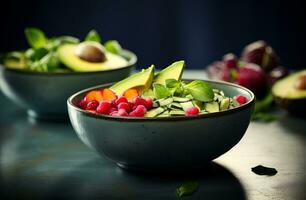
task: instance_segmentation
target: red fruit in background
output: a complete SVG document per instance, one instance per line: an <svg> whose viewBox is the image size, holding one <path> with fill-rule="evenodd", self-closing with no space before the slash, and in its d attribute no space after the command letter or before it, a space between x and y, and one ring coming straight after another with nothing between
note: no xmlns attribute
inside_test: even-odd
<svg viewBox="0 0 306 200"><path fill-rule="evenodd" d="M129 104L126 102L121 102L120 104L119 102L118 108L117 106L118 110L123 109L127 112L130 112L131 109Z"/></svg>
<svg viewBox="0 0 306 200"><path fill-rule="evenodd" d="M244 61L248 63L253 63L258 65L264 69L265 71L269 71L278 66L279 64L279 60L276 54L270 45L268 44L264 41L263 42L262 40L251 43L245 47L240 58Z"/></svg>
<svg viewBox="0 0 306 200"><path fill-rule="evenodd" d="M236 83L245 87L246 87L254 92L254 93L259 94L265 90L266 86L266 76L263 70L258 65L250 63L248 63L243 67L238 70L237 76Z"/></svg>
<svg viewBox="0 0 306 200"><path fill-rule="evenodd" d="M187 116L193 116L198 115L199 111L200 110L196 107L190 107L186 109L185 114Z"/></svg>
<svg viewBox="0 0 306 200"><path fill-rule="evenodd" d="M111 105L109 102L103 101L105 102L101 102L96 109L96 112L102 114L108 114L108 110L110 109Z"/></svg>
<svg viewBox="0 0 306 200"><path fill-rule="evenodd" d="M247 102L247 98L241 95L238 95L233 98L241 105L246 103Z"/></svg>
<svg viewBox="0 0 306 200"><path fill-rule="evenodd" d="M126 98L123 96L119 97L119 98L115 100L115 104L118 105L123 102L128 102Z"/></svg>
<svg viewBox="0 0 306 200"><path fill-rule="evenodd" d="M273 85L276 81L288 75L289 73L288 69L286 69L286 68L282 66L279 66L275 68L269 72L267 76L267 80L269 85Z"/></svg>
<svg viewBox="0 0 306 200"><path fill-rule="evenodd" d="M238 61L236 56L232 53L229 53L225 55L224 54L223 59L224 67L229 69L233 69L237 68L237 65Z"/></svg>
<svg viewBox="0 0 306 200"><path fill-rule="evenodd" d="M95 100L91 100L93 101L88 102L86 108L88 110L96 110L97 106L98 108L99 102Z"/></svg>
<svg viewBox="0 0 306 200"><path fill-rule="evenodd" d="M128 116L129 115L125 109L119 109L118 111L118 115L121 116Z"/></svg>
<svg viewBox="0 0 306 200"><path fill-rule="evenodd" d="M230 83L231 79L231 69L226 67L222 61L216 61L207 67L208 76L212 79L218 80L229 81Z"/></svg>

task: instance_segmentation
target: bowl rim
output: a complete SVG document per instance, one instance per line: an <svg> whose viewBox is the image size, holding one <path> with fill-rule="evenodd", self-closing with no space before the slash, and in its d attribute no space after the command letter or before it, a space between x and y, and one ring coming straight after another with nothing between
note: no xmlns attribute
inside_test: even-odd
<svg viewBox="0 0 306 200"><path fill-rule="evenodd" d="M231 87L235 87L243 90L247 92L248 92L251 97L251 99L246 103L238 107L227 110L211 113L202 114L194 116L183 116L161 117L157 117L153 118L145 117L122 117L106 115L102 114L98 114L86 111L78 107L72 103L72 100L78 96L82 94L91 90L107 87L115 83L109 83L96 86L85 89L78 92L74 94L67 99L68 113L70 108L71 109L72 109L79 113L80 113L89 117L113 121L125 122L129 122L154 121L158 121L162 122L171 121L177 121L186 120L201 119L217 117L226 115L244 110L249 108L253 106L255 102L256 98L253 92L246 88L242 86L236 84L223 81L208 80L202 79L183 79L184 81L203 80L209 83L214 83L226 85Z"/></svg>
<svg viewBox="0 0 306 200"><path fill-rule="evenodd" d="M53 76L68 76L90 74L94 74L112 72L117 71L128 68L132 67L136 64L138 59L135 53L131 51L126 49L122 49L122 54L124 55L120 55L125 58L124 56L129 57L130 57L126 66L113 69L97 71L93 71L77 72L73 72L75 71L65 73L61 72L41 72L33 71L18 69L8 68L6 67L2 64L0 64L0 68L4 69L7 71L24 74L27 75L37 75L42 76L40 75Z"/></svg>

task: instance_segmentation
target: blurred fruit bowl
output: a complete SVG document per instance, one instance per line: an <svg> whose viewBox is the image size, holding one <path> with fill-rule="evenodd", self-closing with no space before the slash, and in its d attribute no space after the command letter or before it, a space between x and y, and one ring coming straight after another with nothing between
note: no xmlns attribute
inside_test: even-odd
<svg viewBox="0 0 306 200"><path fill-rule="evenodd" d="M288 75L288 70L284 67L280 65L279 59L272 47L266 42L261 40L252 43L246 46L243 51L240 58L238 58L233 54L231 53L224 55L222 61L216 61L209 65L207 68L208 75L211 79L220 80L236 83L245 87L253 91L257 97L264 96L274 83L278 80Z"/></svg>

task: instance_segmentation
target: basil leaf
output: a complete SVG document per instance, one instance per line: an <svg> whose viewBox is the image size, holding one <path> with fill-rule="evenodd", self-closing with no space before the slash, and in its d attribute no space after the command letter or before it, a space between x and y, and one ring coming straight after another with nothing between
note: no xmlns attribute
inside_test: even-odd
<svg viewBox="0 0 306 200"><path fill-rule="evenodd" d="M199 187L199 183L197 182L188 182L184 184L177 188L176 191L177 196L182 197L191 195L197 191Z"/></svg>
<svg viewBox="0 0 306 200"><path fill-rule="evenodd" d="M114 40L110 40L104 43L104 45L105 49L110 52L114 54L120 54L120 53L122 50L122 48L118 41Z"/></svg>
<svg viewBox="0 0 306 200"><path fill-rule="evenodd" d="M175 88L181 86L180 82L178 80L174 79L166 79L165 82L167 88Z"/></svg>
<svg viewBox="0 0 306 200"><path fill-rule="evenodd" d="M101 41L101 39L99 35L96 30L92 29L94 30L89 31L85 38L85 41L92 41L100 43Z"/></svg>
<svg viewBox="0 0 306 200"><path fill-rule="evenodd" d="M164 85L155 83L154 85L153 83L153 89L154 95L156 99L160 99L171 96L171 93Z"/></svg>
<svg viewBox="0 0 306 200"><path fill-rule="evenodd" d="M34 61L38 60L45 56L48 52L48 50L44 48L32 49L34 48L29 48L25 53L25 55L29 60Z"/></svg>
<svg viewBox="0 0 306 200"><path fill-rule="evenodd" d="M185 86L186 89L188 90L195 100L201 101L204 102L208 102L213 101L214 95L214 93L210 85L207 83L201 80L195 80Z"/></svg>
<svg viewBox="0 0 306 200"><path fill-rule="evenodd" d="M267 167L260 165L257 166L252 168L251 167L252 172L253 172L258 175L265 175L272 176L276 174L277 174L277 170L274 168Z"/></svg>
<svg viewBox="0 0 306 200"><path fill-rule="evenodd" d="M271 93L269 92L263 99L257 100L256 101L255 106L254 113L263 112L269 111L273 102L273 97Z"/></svg>
<svg viewBox="0 0 306 200"><path fill-rule="evenodd" d="M62 36L55 38L55 39L60 41L62 45L63 44L78 44L80 42L79 39L71 36L64 36L66 35Z"/></svg>
<svg viewBox="0 0 306 200"><path fill-rule="evenodd" d="M37 28L26 28L25 30L25 34L27 41L32 48L37 49L41 48L45 46L47 42L47 39L43 31Z"/></svg>

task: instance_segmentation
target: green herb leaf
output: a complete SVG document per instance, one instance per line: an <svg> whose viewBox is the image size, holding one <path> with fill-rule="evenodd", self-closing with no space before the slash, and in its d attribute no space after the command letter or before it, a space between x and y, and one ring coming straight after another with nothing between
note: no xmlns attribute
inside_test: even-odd
<svg viewBox="0 0 306 200"><path fill-rule="evenodd" d="M197 182L188 182L184 184L177 188L176 191L177 196L182 197L191 195L197 191L199 187L199 183Z"/></svg>
<svg viewBox="0 0 306 200"><path fill-rule="evenodd" d="M178 80L174 79L167 79L165 82L167 88L175 88L181 86L181 84Z"/></svg>
<svg viewBox="0 0 306 200"><path fill-rule="evenodd" d="M101 39L99 35L96 30L92 29L94 30L89 31L85 38L85 41L92 41L100 43L101 41Z"/></svg>
<svg viewBox="0 0 306 200"><path fill-rule="evenodd" d="M110 40L104 43L104 45L105 49L110 52L114 54L120 54L122 50L122 48L118 41L114 40Z"/></svg>
<svg viewBox="0 0 306 200"><path fill-rule="evenodd" d="M154 85L153 83L153 89L154 95L156 99L160 99L171 96L171 93L164 85L155 83Z"/></svg>
<svg viewBox="0 0 306 200"><path fill-rule="evenodd" d="M269 92L264 98L260 100L256 100L255 106L254 113L262 112L266 112L269 111L273 102L273 97L271 93Z"/></svg>
<svg viewBox="0 0 306 200"><path fill-rule="evenodd" d="M257 166L252 168L251 167L252 172L253 172L258 175L265 175L272 176L276 174L277 174L277 170L274 168L267 167L260 165Z"/></svg>
<svg viewBox="0 0 306 200"><path fill-rule="evenodd" d="M45 56L48 52L48 50L44 48L32 49L34 48L29 48L25 53L25 55L29 60L34 61L38 60Z"/></svg>
<svg viewBox="0 0 306 200"><path fill-rule="evenodd" d="M185 86L186 89L188 90L195 100L201 101L204 102L208 102L213 101L214 95L214 93L210 85L207 83L201 80L195 80Z"/></svg>
<svg viewBox="0 0 306 200"><path fill-rule="evenodd" d="M35 49L43 48L46 44L47 43L47 39L43 31L37 28L26 28L25 31L25 35L28 42L31 47Z"/></svg>

